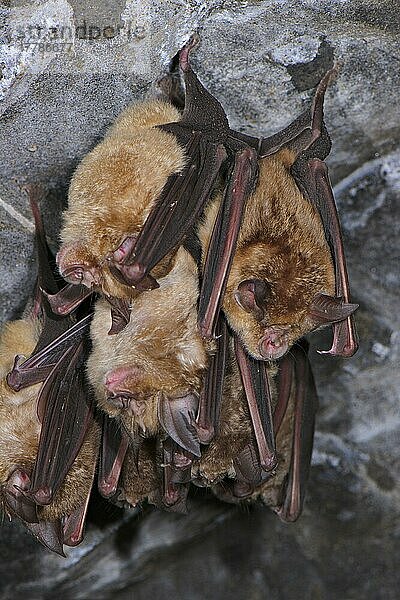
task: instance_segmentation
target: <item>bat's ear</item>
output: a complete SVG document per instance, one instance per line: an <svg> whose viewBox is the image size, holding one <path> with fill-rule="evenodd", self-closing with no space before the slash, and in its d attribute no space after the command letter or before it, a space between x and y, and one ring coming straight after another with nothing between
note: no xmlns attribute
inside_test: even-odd
<svg viewBox="0 0 400 600"><path fill-rule="evenodd" d="M337 322L343 321L356 311L359 305L344 302L341 298L337 298L322 294L318 294L314 299L310 307L309 316L316 328Z"/></svg>
<svg viewBox="0 0 400 600"><path fill-rule="evenodd" d="M241 281L234 295L236 301L245 311L253 314L257 320L262 320L264 316L266 304L271 294L271 287L269 283L261 279L249 279Z"/></svg>

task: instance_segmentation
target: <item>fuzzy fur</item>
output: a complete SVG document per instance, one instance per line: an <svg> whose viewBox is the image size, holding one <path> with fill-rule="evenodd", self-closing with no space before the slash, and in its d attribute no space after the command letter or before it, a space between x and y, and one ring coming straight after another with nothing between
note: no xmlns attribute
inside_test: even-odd
<svg viewBox="0 0 400 600"><path fill-rule="evenodd" d="M7 374L12 368L15 355L21 354L27 357L31 354L36 344L40 330L37 319L29 318L8 323L2 329L0 341L0 488L5 485L9 477L15 469L21 468L29 474L32 470L36 457L40 432L40 425L36 412L36 403L41 383L15 392L9 388L5 379ZM62 486L55 496L52 504L38 509L38 515L41 520L53 520L68 515L83 503L91 487L99 447L99 430L97 424L93 424L74 463Z"/></svg>
<svg viewBox="0 0 400 600"><path fill-rule="evenodd" d="M258 184L255 192L248 200L228 281L223 306L224 311L231 326L239 336L252 356L262 359L259 349L259 342L266 328L276 326L289 330L288 347L311 330L313 326L308 316L310 306L317 293L334 294L334 270L330 252L319 216L308 200L303 197L289 171L295 156L288 150L283 150L274 155L260 160L260 171ZM271 295L264 320L259 321L238 305L234 295L242 281L255 278L264 280L271 285ZM205 256L220 200L219 197L207 211L203 225L198 230Z"/></svg>
<svg viewBox="0 0 400 600"><path fill-rule="evenodd" d="M82 160L72 179L69 191L68 208L64 214L61 235L62 244L59 254L59 265L62 273L72 265L79 264L94 272L98 285L106 294L122 298L134 297L135 293L131 288L117 282L108 269L106 258L109 253L117 249L125 237L139 233L156 199L160 194L169 176L182 170L185 163L185 155L174 136L156 128L157 125L178 121L181 116L172 105L159 101L150 101L131 106L123 112L108 132L104 140ZM164 276L170 269L171 256L167 256L151 273L156 277Z"/></svg>
<svg viewBox="0 0 400 600"><path fill-rule="evenodd" d="M255 441L251 419L241 378L236 361L234 357L233 344L230 345L230 358L225 379L218 429L215 438L203 452L199 467L199 474L210 484L215 483L227 476L234 477L234 460L248 444ZM275 365L271 363L268 366L272 405L274 409L276 401L276 391L274 383L277 370Z"/></svg>
<svg viewBox="0 0 400 600"><path fill-rule="evenodd" d="M119 484L121 491L118 500L127 503L129 507L134 507L146 499L159 494L159 490L161 483L157 470L156 463L156 455L155 440L151 439L144 439L140 446L136 463L135 453L129 448L124 462Z"/></svg>
<svg viewBox="0 0 400 600"><path fill-rule="evenodd" d="M133 301L129 323L119 334L107 336L111 324L109 304L102 300L97 303L91 330L93 350L87 364L87 370L90 381L95 390L99 406L112 417L119 416L128 432L135 436L139 427L149 435L157 434L159 428L157 414L158 399L160 392L171 398L180 396L190 391L199 391L203 373L207 365L207 355L203 340L198 332L196 306L198 294L198 278L196 266L191 256L182 247L177 252L173 268L168 275L159 280L160 288L144 292ZM139 415L131 410L116 408L107 398L106 380L112 378L115 373L121 373L121 386L133 394L144 410Z"/></svg>

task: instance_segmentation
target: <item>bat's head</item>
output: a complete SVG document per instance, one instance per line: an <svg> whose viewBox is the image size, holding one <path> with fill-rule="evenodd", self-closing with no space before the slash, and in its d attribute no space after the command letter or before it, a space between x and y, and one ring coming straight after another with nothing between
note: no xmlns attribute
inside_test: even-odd
<svg viewBox="0 0 400 600"><path fill-rule="evenodd" d="M61 239L62 243L57 259L60 272L67 281L73 284L82 284L118 298L128 298L136 296L131 286L125 283L118 268L133 250L135 237L140 231L154 203L159 196L169 176L181 170L185 162L185 156L175 137L154 126L178 120L180 116L172 106L158 102L147 102L130 107L120 116L103 141L83 159L73 176L69 190L68 209L64 212ZM168 260L158 266L153 276L163 276L168 266Z"/></svg>
<svg viewBox="0 0 400 600"><path fill-rule="evenodd" d="M273 360L281 358L297 340L312 331L346 318L355 310L356 305L345 304L334 297L334 274L329 255L316 251L305 253L298 251L294 248L284 248L283 243L273 247L258 243L238 250L229 280L224 301L224 308L231 326L239 335L250 354L258 359Z"/></svg>
<svg viewBox="0 0 400 600"><path fill-rule="evenodd" d="M119 334L105 338L107 333L103 324L101 338L97 338L99 323L96 318L91 329L94 342L94 350L88 362L89 377L96 390L96 395L100 407L112 417L120 417L129 433L135 435L139 427L147 435L154 435L158 430L158 409L160 398L165 397L171 399L183 397L189 393L199 393L201 377L206 366L206 355L200 337L196 335L194 340L185 339L185 332L179 328L179 323L172 321L175 327L141 329L133 334L132 320ZM184 335L183 339L177 339L180 333ZM106 317L106 327L109 321Z"/></svg>

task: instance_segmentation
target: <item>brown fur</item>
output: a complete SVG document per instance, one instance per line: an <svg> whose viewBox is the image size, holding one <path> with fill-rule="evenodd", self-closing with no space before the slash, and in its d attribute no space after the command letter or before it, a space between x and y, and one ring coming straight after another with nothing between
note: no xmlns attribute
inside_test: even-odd
<svg viewBox="0 0 400 600"><path fill-rule="evenodd" d="M61 236L62 244L59 254L59 263L61 272L75 264L85 265L88 270L95 270L99 286L106 294L122 298L132 297L136 294L131 288L117 282L107 267L106 256L118 248L125 237L139 232L156 199L160 194L169 176L182 170L185 162L184 152L173 136L154 127L158 125L179 120L180 115L173 106L159 101L150 101L131 106L122 113L100 144L82 160L71 181L68 208L65 213ZM165 275L171 267L171 257L167 256L151 273L156 277Z"/></svg>
<svg viewBox="0 0 400 600"><path fill-rule="evenodd" d="M95 390L99 406L112 417L119 416L128 432L135 435L139 426L150 436L158 432L157 404L160 392L171 398L193 391L199 391L203 372L207 363L207 356L203 341L197 330L196 307L198 292L198 279L196 265L188 253L181 247L177 252L174 267L166 277L159 279L160 288L148 292L144 292L133 301L129 324L119 333L111 336L107 335L111 324L109 304L102 300L97 303L91 330L93 350L87 365L88 376ZM124 381L124 389L129 390L142 405L143 413L139 416L126 409L117 408L107 400L106 377L120 368L127 370L127 376Z"/></svg>
<svg viewBox="0 0 400 600"><path fill-rule="evenodd" d="M208 447L203 452L199 467L199 473L210 483L214 483L227 476L234 476L234 460L248 444L254 441L253 429L239 370L236 362L233 358L233 348L231 348L229 368L225 380L224 389L217 435ZM271 384L276 373L276 367L272 364L268 366ZM273 385L271 390L273 407L276 401L276 393Z"/></svg>
<svg viewBox="0 0 400 600"><path fill-rule="evenodd" d="M252 426L244 392L236 363L231 355L224 383L224 388L217 433L210 445L203 451L199 466L199 474L206 479L208 484L214 483L228 475L233 475L233 460L252 439Z"/></svg>
<svg viewBox="0 0 400 600"><path fill-rule="evenodd" d="M223 308L230 324L240 337L251 355L260 359L259 342L266 328L275 325L289 330L288 347L312 329L308 313L312 301L318 293L334 294L334 271L330 253L319 216L308 201L300 193L289 171L295 156L289 150L283 150L275 155L261 160L259 180L255 193L248 200L224 299ZM241 281L254 278L267 281L271 286L272 292L264 319L260 322L238 305L234 295ZM199 234L203 247L206 251L219 203L218 199L209 207L204 223L200 228Z"/></svg>
<svg viewBox="0 0 400 600"><path fill-rule="evenodd" d="M6 484L8 478L16 468L21 468L29 474L32 470L37 452L40 432L40 425L36 412L36 401L40 388L39 384L15 392L9 388L6 382L6 375L12 368L15 355L20 354L28 357L35 347L39 333L38 320L29 318L6 324L1 333L0 346L0 488ZM53 520L69 514L83 503L91 487L94 469L98 453L99 437L98 426L94 424L89 432L77 457L61 488L56 495L52 504L38 510L39 518L45 520Z"/></svg>
<svg viewBox="0 0 400 600"><path fill-rule="evenodd" d="M134 452L129 449L125 459L119 484L122 490L118 500L126 502L129 506L134 507L158 491L161 485L158 475L156 465L156 456L155 441L150 439L146 439L142 441L139 451L138 459L136 464Z"/></svg>

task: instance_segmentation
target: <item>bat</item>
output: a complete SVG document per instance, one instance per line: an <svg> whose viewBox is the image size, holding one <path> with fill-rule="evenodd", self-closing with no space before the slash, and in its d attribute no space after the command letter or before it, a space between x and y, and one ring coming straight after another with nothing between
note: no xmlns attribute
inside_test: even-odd
<svg viewBox="0 0 400 600"><path fill-rule="evenodd" d="M129 438L131 446L137 447L138 464L143 466L142 470L154 479L154 474L150 467L151 461L148 457L148 439L158 437L162 443L161 453L168 453L170 463L172 453L179 465L179 452L186 453L184 460L190 464L193 457L200 456L200 442L194 425L203 375L207 366L207 347L197 328L198 273L196 265L190 254L182 246L176 253L170 273L158 279L159 287L142 293L131 301L129 320L122 330L113 335L108 335L112 319L108 301L100 299L96 304L90 332L92 343L92 351L87 361L88 379L95 392L97 404L111 419L115 419ZM140 474L134 471L130 482L127 472L132 472L122 459L118 463L119 467L112 479L112 494L116 493L120 484L125 489L129 504L133 504L134 490L143 485ZM176 504L178 495L167 490L166 494L176 499L169 498L167 504ZM172 440L180 447L172 451ZM100 490L104 493L105 487L101 485ZM160 462L166 464L163 457Z"/></svg>
<svg viewBox="0 0 400 600"><path fill-rule="evenodd" d="M133 506L146 499L169 510L185 510L189 482L210 485L217 496L231 502L260 498L285 520L294 521L301 512L312 447L316 394L302 336L319 327L333 324L334 340L328 353L349 356L358 348L352 315L357 306L351 303L339 223L325 163L331 145L323 120L323 97L331 74L326 74L317 89L312 108L275 136L259 139L231 130L222 106L203 86L190 66L189 55L198 41L194 36L179 53L179 64L185 85L185 100L182 114L168 102L152 101L128 108L111 128L104 140L84 158L73 177L57 261L59 270L69 285L60 290L52 279L40 285L35 301L44 323L30 358L24 361L17 357L5 383L20 394L44 382L37 402L42 425L36 461L29 474L23 467L14 473L7 488L8 507L27 522L39 505L39 511L53 505L72 470L90 428L91 403L71 401L59 434L52 434L60 423L57 409L67 388L90 398L85 371L104 415L98 487L105 497ZM64 520L62 534L51 533L58 541L76 539L82 530L84 510L76 508L80 516ZM66 454L58 454L54 470L45 467L50 450L68 441ZM93 320L83 301L95 291L104 297L96 303ZM88 329L94 346L89 356ZM42 528L42 542L49 531Z"/></svg>
<svg viewBox="0 0 400 600"><path fill-rule="evenodd" d="M346 338L335 342L331 352L348 357L358 348L350 317L359 305L348 303L348 285L339 225L325 165L318 158L318 168L323 174L323 182L309 182L310 174L305 175L299 165L306 161L304 152L318 155L319 149L313 149L319 138L308 147L305 140L301 144L292 132L292 139L285 139L278 145L270 143L271 151L264 139L261 144L259 167L260 171L257 188L246 205L223 301L223 309L229 323L253 357L263 360L274 360L283 356L296 341L314 329L334 323L341 323L342 339L345 335L343 328L347 324ZM199 231L206 269L213 229L221 209L221 198L210 206L204 222ZM317 112L321 122L319 128L323 131L322 111L323 93L328 81L326 76L318 88L311 116L311 132ZM326 240L327 222L332 226ZM299 152L299 145L307 150ZM318 189L310 191L313 184ZM322 220L319 211L324 214Z"/></svg>
<svg viewBox="0 0 400 600"><path fill-rule="evenodd" d="M184 151L171 136L156 126L179 118L179 114L172 105L158 101L137 103L124 111L99 145L83 159L73 176L69 191L68 208L64 214L64 223L61 233L62 244L57 256L57 261L61 274L70 284L59 293L51 295L50 300L54 310L60 314L67 314L94 290L99 290L113 302L113 312L121 324L126 323L127 305L142 290L157 287L155 277L162 277L170 271L173 252L156 266L153 275L149 275L142 284L133 287L125 282L120 263L133 244L151 208L169 177L182 171L185 161ZM154 161L154 150L159 146L164 150Z"/></svg>
<svg viewBox="0 0 400 600"><path fill-rule="evenodd" d="M3 328L0 343L1 382L0 387L0 484L3 509L11 517L18 517L39 541L55 552L63 554L63 543L74 546L82 540L85 515L95 473L99 439L98 427L93 418L93 405L85 395L83 374L81 330L86 328L81 323L63 322L52 314L41 291L43 285L54 291L57 285L37 204L38 189L31 187L29 191L36 227L36 237L39 261L39 272L34 301L21 320L8 323Z"/></svg>
<svg viewBox="0 0 400 600"><path fill-rule="evenodd" d="M223 501L234 503L261 501L277 513L281 520L291 522L297 520L302 511L311 458L315 418L318 403L313 376L308 358L308 343L304 339L294 345L289 353L275 363L258 361L260 368L264 367L272 391L273 423L275 433L277 462L274 471L269 473L262 469L250 416L239 370L234 360L230 363L231 367L225 382L219 430L217 435L202 455L197 476L203 484L209 484L214 494ZM233 354L233 343L229 352Z"/></svg>

